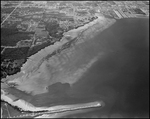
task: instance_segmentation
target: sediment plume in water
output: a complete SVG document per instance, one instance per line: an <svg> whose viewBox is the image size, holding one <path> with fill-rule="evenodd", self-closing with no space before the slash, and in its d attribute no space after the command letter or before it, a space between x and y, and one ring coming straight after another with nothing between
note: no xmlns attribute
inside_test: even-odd
<svg viewBox="0 0 150 119"><path fill-rule="evenodd" d="M99 18L91 23L87 24L84 26L77 29L72 30L64 34L64 36L61 40L60 42L56 42L54 45L46 47L34 55L30 57L21 69L21 71L22 75L18 77L14 77L13 81L10 77L6 77L12 80L10 82L14 82L18 84L16 88L20 90L25 91L28 93L32 93L34 95L44 93L48 92L47 88L48 86L53 84L57 82L66 83L70 83L68 84L72 85L77 82L82 75L103 55L103 52L99 52L97 51L93 53L95 54L89 54L91 53L87 51L93 50L97 50L96 49L91 39L91 43L90 45L87 41L93 37L96 32L97 31L101 31L105 29L114 23L114 20L110 20L103 17L99 17ZM72 46L61 51L55 55L48 58L46 57L56 51L61 49L65 44L69 42L65 37L66 36L71 36L71 37L70 41L76 38L76 42L70 45Z"/></svg>
<svg viewBox="0 0 150 119"><path fill-rule="evenodd" d="M104 55L103 49L103 45L101 45L96 42L92 41L92 38L98 33L102 31L107 28L115 22L115 20L109 19L103 17L99 17L98 19L93 22L86 25L77 29L72 30L64 34L64 37L58 42L51 46L49 46L41 50L37 53L29 58L26 63L25 63L21 69L21 72L11 76L9 76L4 80L6 80L8 84L13 83L17 84L14 88L25 92L34 96L42 94L48 94L49 91L47 87L59 82L63 84L66 83L70 85L72 87L84 74L94 63ZM23 101L18 100L14 95L10 95L6 93L8 87L1 83L2 87L3 87L3 95L1 99L11 104L15 101L11 101L16 99L20 102L18 103L15 102L15 105L23 109L24 107L21 105L25 103L29 106L34 107L31 104L23 100ZM40 108L30 108L31 111L36 111L36 109L42 110L46 110L43 108L38 107ZM62 107L62 109L66 109L65 105L64 105L56 107L58 108ZM65 37L67 37L70 36L69 40ZM57 108L51 107L49 108L53 109ZM96 105L100 107L100 104ZM4 90L5 88L6 90L5 92ZM26 106L26 110L28 110ZM55 55L50 55L53 54ZM44 100L43 98L42 101Z"/></svg>

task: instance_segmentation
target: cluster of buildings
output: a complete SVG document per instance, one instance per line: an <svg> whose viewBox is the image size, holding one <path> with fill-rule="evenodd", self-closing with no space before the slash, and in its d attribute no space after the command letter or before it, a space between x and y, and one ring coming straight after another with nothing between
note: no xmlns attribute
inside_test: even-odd
<svg viewBox="0 0 150 119"><path fill-rule="evenodd" d="M42 18L44 22L50 22L50 19L53 19L53 15L54 16L60 17L59 18L58 22L62 21L64 27L68 28L68 26L78 26L82 25L91 21L91 19L95 18L95 13L99 13L116 19L136 17L149 17L149 1L93 1L82 1L78 2L72 1L59 2L51 1L24 1L7 20L5 24L5 25L9 27L13 24L17 24L16 28L20 31L35 32L39 23ZM6 3L15 5L19 4L19 2L15 3L16 2L8 2ZM8 7L8 5L5 5L2 1L2 9ZM71 22L71 20L67 20L67 21L64 19L73 19L74 23ZM43 33L43 30L41 34L48 34L45 32ZM2 13L2 17L4 14L6 13ZM45 16L45 17L42 16L46 15Z"/></svg>
<svg viewBox="0 0 150 119"><path fill-rule="evenodd" d="M138 16L145 17L149 17L149 1L99 1L95 2L91 1L83 1L77 2L71 1L67 2L60 2L48 1L50 2L44 1L24 1L20 6L19 8L15 10L16 15L20 16L18 17L23 17L26 19L41 19L43 12L47 13L45 14L52 12L58 12L63 13L67 16L73 17L75 20L80 21L84 21L88 22L88 20L91 16L92 18L96 12L104 15L112 17L117 19L135 17L140 17ZM17 18L15 19L11 17L7 20L10 21L11 19L11 22L21 21L21 18ZM90 11L94 11L92 15ZM7 7L5 7L4 4L2 9ZM3 14L2 12L2 16L4 16Z"/></svg>
<svg viewBox="0 0 150 119"><path fill-rule="evenodd" d="M145 14L141 9L137 8L133 9L129 9L131 10L124 9L120 10L121 9L117 10L112 10L115 12L119 19L124 18L130 18L133 17L131 18L136 17L142 16L140 17L144 16L142 17L146 17L150 16L147 14L146 16L146 12ZM138 13L138 11L139 11L139 12Z"/></svg>
<svg viewBox="0 0 150 119"><path fill-rule="evenodd" d="M115 12L119 19L124 18L136 17L135 16L134 14L130 14L129 12L124 13L122 10L112 10Z"/></svg>
<svg viewBox="0 0 150 119"><path fill-rule="evenodd" d="M59 1L24 1L10 16L5 22L4 25L9 28L15 24L16 24L16 28L21 32L34 32L34 36L31 36L31 39L21 40L17 43L15 47L29 47L34 45L41 44L48 40L54 41L54 42L58 39L54 37L53 36L59 36L59 33L61 38L62 31L63 32L64 32L70 29L78 27L83 25L95 19L96 19L96 13L97 13L118 19L135 17L149 17L149 1L82 1L78 2L74 1L67 1L63 2ZM7 10L7 9L13 8L19 4L21 2L9 1L7 2L2 2L1 6L4 12L1 12L1 22L10 14ZM53 24L49 26L54 26L52 33L54 35L50 35L51 30L49 27L50 31L46 31L45 27L49 24ZM56 25L51 21L57 21ZM59 26L61 28L56 28L55 26ZM4 49L0 48L3 52L5 48ZM60 29L62 28L63 30Z"/></svg>
<svg viewBox="0 0 150 119"><path fill-rule="evenodd" d="M117 19L125 18L136 17L134 18L139 17L149 17L149 1L145 2L147 1L142 2L144 1L113 1L109 2L111 1L105 2L107 1L100 3L98 8L98 11L105 15L111 16Z"/></svg>

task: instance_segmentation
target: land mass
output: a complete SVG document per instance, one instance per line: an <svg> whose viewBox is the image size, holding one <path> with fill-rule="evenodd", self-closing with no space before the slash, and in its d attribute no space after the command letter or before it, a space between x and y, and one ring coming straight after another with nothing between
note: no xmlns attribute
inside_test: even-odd
<svg viewBox="0 0 150 119"><path fill-rule="evenodd" d="M76 55L74 53L77 45L81 44L82 42L86 42L87 38L90 36L94 36L93 32L96 32L96 30L101 31L105 29L115 21L113 20L109 21L111 20L104 18L106 17L98 16L98 19L97 19L90 23L76 29L71 30L65 33L64 32L64 37L58 42L54 43L54 45L50 46L47 47L41 50L37 53L36 54L31 56L23 66L20 72L14 76L8 76L7 78L9 83L17 83L18 86L16 88L23 91L30 93L32 92L34 95L38 94L45 93L48 91L46 87L53 84L57 82L65 83L69 83L71 85L75 83L82 75L96 60L99 56L97 56L94 58L86 62L82 68L82 71L80 68L76 68L76 69L72 71L67 71L71 64L73 66L79 63L75 59ZM70 48L64 50L61 50L63 46L71 41L76 39L74 45ZM58 53L52 56L48 57L51 54L61 49L60 53ZM21 73L22 75L23 76L18 75ZM83 34L80 36L81 32ZM66 38L69 37L69 40Z"/></svg>
<svg viewBox="0 0 150 119"><path fill-rule="evenodd" d="M94 42L92 42L92 38L98 33L102 31L107 28L114 23L115 23L115 19L109 19L102 16L98 16L98 19L95 20L83 26L65 33L63 38L58 42L57 42L53 44L55 45L49 46L41 50L37 53L28 58L27 62L25 63L21 69L21 72L11 76L7 76L6 78L1 80L6 83L1 83L2 88L0 92L3 92L2 100L13 103L16 100L20 100L15 93L13 94L7 92L11 89L8 88L12 85L14 85L13 88L17 88L16 89L24 92L31 95L35 98L35 97L39 97L36 101L31 99L25 99L21 97L23 101L28 102L28 104L34 104L34 106L50 105L52 97L50 96L51 92L51 86L57 83L65 84L69 84L69 86L66 90L62 87L59 91L63 89L63 90L67 92L68 88L70 88L76 83L77 83L80 78L97 60L103 56L103 52L96 51L94 54L87 53L89 49L93 50L97 50L93 48ZM42 97L46 98L47 99L46 104L43 102ZM69 95L68 93L64 95L61 95L60 93L60 97L64 98L65 95ZM92 44L91 45L90 47L85 46L88 44ZM86 52L87 54L82 59L82 57ZM21 106L19 103L18 107Z"/></svg>

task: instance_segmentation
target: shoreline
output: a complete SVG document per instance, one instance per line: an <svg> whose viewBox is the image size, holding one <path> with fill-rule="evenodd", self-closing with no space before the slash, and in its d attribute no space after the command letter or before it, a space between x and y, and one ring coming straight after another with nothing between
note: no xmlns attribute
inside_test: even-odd
<svg viewBox="0 0 150 119"><path fill-rule="evenodd" d="M106 104L102 101L97 101L85 103L73 104L67 104L49 107L36 107L31 104L20 99L16 101L14 101L10 98L9 98L4 95L2 95L2 98L7 97L2 101L5 101L11 105L12 106L16 106L20 109L19 110L27 112L28 113L20 115L14 116L13 115L13 119L15 117L27 117L29 116L34 117L32 116L40 117L41 115L44 116L45 114L49 115L51 114L62 113L70 111L74 111L78 110L81 111L85 109L89 109L93 108L104 107L105 105Z"/></svg>
<svg viewBox="0 0 150 119"><path fill-rule="evenodd" d="M14 83L18 85L16 88L20 90L30 92L31 89L31 92L34 88L37 90L34 86L30 87L32 86L28 85L29 87L27 90L23 88L26 88L22 85L32 84L34 81L38 81L34 78L38 78L42 72L40 70L40 68L44 62L45 64L45 58L50 54L57 51L59 49L65 44L73 40L77 37L77 42L76 40L75 45L77 45L81 43L91 39L98 33L99 33L107 28L112 25L115 21L110 19L110 20L100 16L99 18L94 21L84 26L77 29L74 29L64 34L64 36L61 40L60 42L56 42L54 45L50 46L47 47L41 50L37 53L36 54L31 56L23 66L20 72L11 76L6 77L4 80L6 80L8 84ZM70 36L72 36L72 39L68 41L65 37L69 35L67 34L74 34ZM42 93L43 90L46 94L46 87L44 86L42 90L38 93ZM36 73L39 72L40 71L41 73L40 74ZM71 85L70 82L69 84ZM54 59L55 61L55 58Z"/></svg>
<svg viewBox="0 0 150 119"><path fill-rule="evenodd" d="M94 35L96 30L96 33L100 32L104 30L113 24L115 22L112 20L108 21L106 18L102 17L97 17L99 18L90 23L85 25L86 26L81 27L77 29L74 29L64 34L64 36L60 41L55 43L54 45L50 46L47 47L41 50L37 53L36 54L31 56L28 60L23 66L20 72L14 75L6 77L6 81L11 82L20 81L23 77L23 79L27 80L28 76L30 76L31 73L35 73L30 71L34 71L34 69L40 62L42 65L43 61L42 59L46 57L49 54L51 54L47 51L53 52L59 48L66 43L69 42L66 38L69 34L69 36L71 35L72 36L71 40L77 37L78 40L77 41L76 46L79 43L84 42L88 39L81 39L84 37L88 37L88 36L94 33ZM1 99L6 101L7 102L11 104L12 103L12 98L16 98L15 96L9 97L9 95L5 95L5 91L2 89L0 90L4 92L1 98ZM19 106L23 103L21 102L20 102ZM80 34L82 37L78 37ZM1 82L1 86L3 85ZM10 79L13 78L15 79ZM82 34L83 32L83 36ZM89 33L90 31L90 34ZM36 61L33 61L34 60Z"/></svg>
<svg viewBox="0 0 150 119"><path fill-rule="evenodd" d="M6 77L5 79L14 80L14 78L11 77L14 77L18 78L18 75L24 76L22 75L27 74L33 71L34 69L43 58L49 54L53 53L56 50L61 47L66 43L69 41L65 38L67 37L71 37L71 40L75 38L79 39L78 38L78 36L84 32L89 32L88 28L89 29L92 29L92 33L91 34L95 32L94 30L96 29L90 28L93 27L91 26L98 27L100 28L96 31L99 32L100 32L111 26L116 20L111 23L111 21L109 21L110 24L105 23L105 22L109 22L105 20L107 20L108 19L103 16L101 16L97 15L98 18L91 22L87 24L86 24L83 26L76 29L73 29L63 34L65 35L63 36L60 41L53 43L55 44L50 46L43 48L45 49L42 49L35 54L29 57L26 62L22 65L21 70L21 71L16 74L12 75ZM102 20L104 23L104 24L105 25L100 24L103 26L94 26L94 25L98 23L99 24ZM84 40L83 39L80 39L76 42L80 43L78 42L84 42ZM88 35L90 34L84 33L82 34L87 35ZM10 76L12 79L9 79ZM91 30L90 31L91 33Z"/></svg>
<svg viewBox="0 0 150 119"><path fill-rule="evenodd" d="M35 54L30 57L29 58L26 62L21 68L21 72L30 72L30 71L26 71L32 66L29 64L33 64L32 65L36 62L34 61L38 62L41 61L42 58L49 54L54 52L56 50L62 46L69 41L65 38L69 36L70 38L71 36L71 40L75 38L79 38L78 37L81 33L85 31L85 33L87 29L88 31L88 28L93 26L94 24L99 23L103 20L104 22L104 24L107 24L106 26L104 26L100 29L99 30L100 32L107 28L115 22L109 24L109 26L107 23L105 23L106 18L105 18L102 16L98 16L98 18L91 22L87 24L86 24L83 26L76 29L73 29L65 33L64 34L64 35L60 41L53 43L55 44L50 46L43 48L45 49L42 49ZM32 70L32 68L30 69L31 70ZM36 63L35 65L37 65ZM50 52L47 52L48 51Z"/></svg>

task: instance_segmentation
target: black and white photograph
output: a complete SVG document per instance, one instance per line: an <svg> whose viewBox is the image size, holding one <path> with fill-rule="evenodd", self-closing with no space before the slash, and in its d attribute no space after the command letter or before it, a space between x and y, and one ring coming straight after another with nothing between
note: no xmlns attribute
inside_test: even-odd
<svg viewBox="0 0 150 119"><path fill-rule="evenodd" d="M1 3L1 119L10 118L42 118L40 119L47 118L149 118L149 1L126 1L101 0L95 1L65 1L31 1L27 0L23 1L17 0L2 0Z"/></svg>

